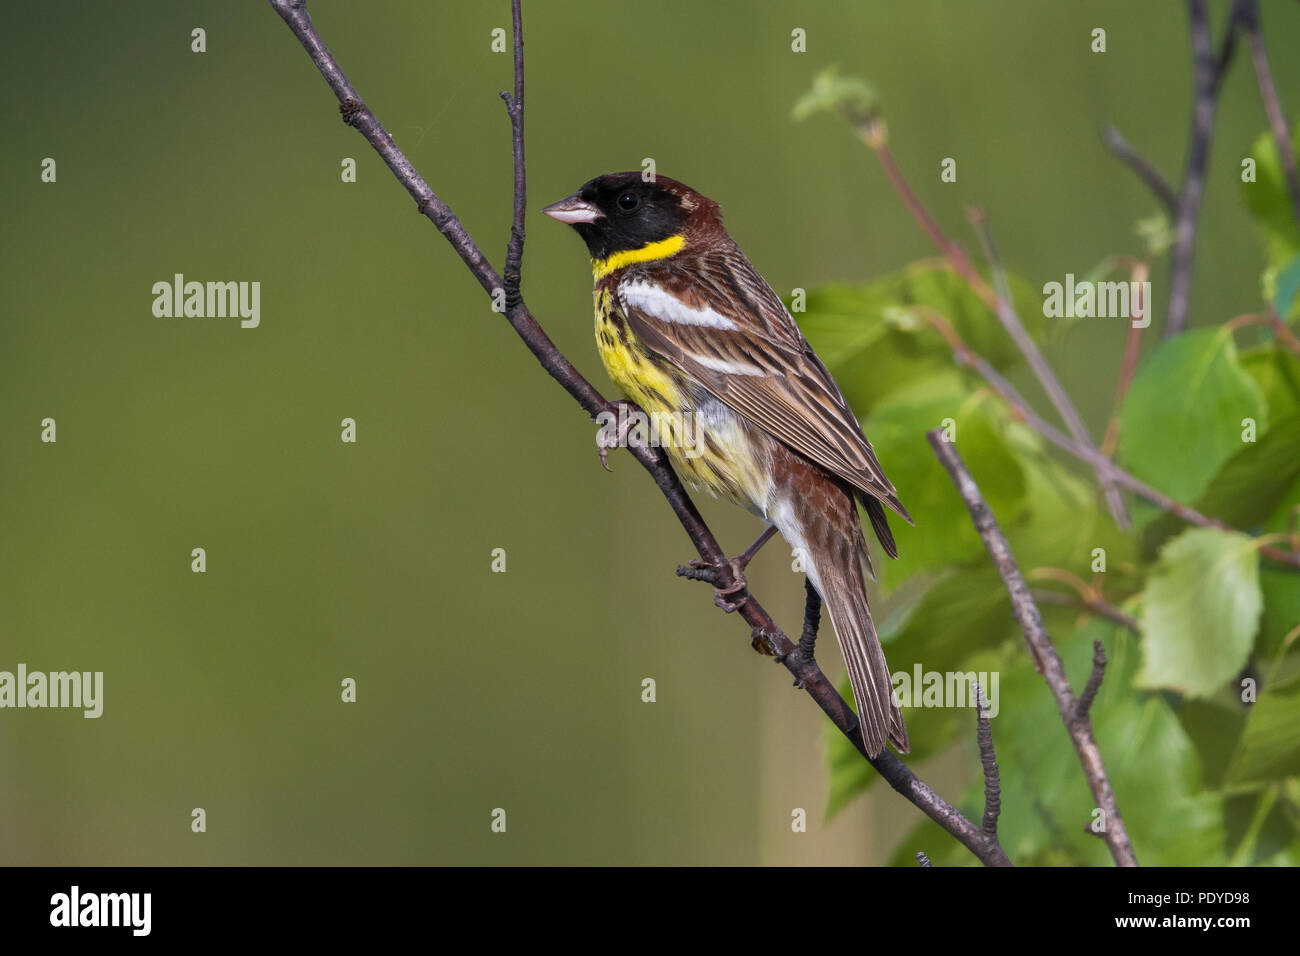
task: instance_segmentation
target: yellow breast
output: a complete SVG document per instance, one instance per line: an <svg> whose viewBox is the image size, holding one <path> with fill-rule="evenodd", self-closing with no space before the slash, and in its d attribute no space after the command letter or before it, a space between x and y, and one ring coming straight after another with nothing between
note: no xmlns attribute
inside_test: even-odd
<svg viewBox="0 0 1300 956"><path fill-rule="evenodd" d="M625 394L648 414L681 412L688 403L682 387L681 373L675 374L654 361L616 309L609 289L597 289L595 296L596 339L600 356L610 378Z"/></svg>
<svg viewBox="0 0 1300 956"><path fill-rule="evenodd" d="M699 403L692 396L701 390L692 389L685 373L654 358L634 334L617 307L610 288L597 288L595 295L595 327L598 350L609 377L625 396L646 412L651 441L666 449L679 476L688 486L732 501L760 515L766 514L773 488L766 458L753 426L715 399L705 395Z"/></svg>

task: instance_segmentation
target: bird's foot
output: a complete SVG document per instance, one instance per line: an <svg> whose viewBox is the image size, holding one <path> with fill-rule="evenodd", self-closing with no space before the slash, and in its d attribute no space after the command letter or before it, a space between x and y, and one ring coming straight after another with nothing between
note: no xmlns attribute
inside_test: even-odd
<svg viewBox="0 0 1300 956"><path fill-rule="evenodd" d="M632 413L640 411L637 406L624 400L617 400L608 404L608 408L597 417L601 427L597 436L598 455L602 466L607 472L613 472L608 463L608 454L611 449L626 446L629 432L638 424L638 417Z"/></svg>
<svg viewBox="0 0 1300 956"><path fill-rule="evenodd" d="M714 604L728 614L737 610L748 600L747 583L743 571L747 561L742 562L740 557L726 560L725 565L730 571L733 583L725 587L718 587L721 566L702 560L693 560L687 565L678 567L677 574L688 579L703 581L715 586Z"/></svg>

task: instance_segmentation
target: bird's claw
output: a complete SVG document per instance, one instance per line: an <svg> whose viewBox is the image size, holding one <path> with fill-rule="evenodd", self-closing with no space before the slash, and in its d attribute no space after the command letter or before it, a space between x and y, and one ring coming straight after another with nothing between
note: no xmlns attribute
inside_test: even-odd
<svg viewBox="0 0 1300 956"><path fill-rule="evenodd" d="M611 403L606 412L617 415L618 426L612 435L608 426L603 426L597 433L598 456L604 470L613 473L608 463L608 451L625 445L629 434L637 423L635 417L628 413L634 406L627 402L620 401Z"/></svg>
<svg viewBox="0 0 1300 956"><path fill-rule="evenodd" d="M719 567L709 562L697 559L690 562L690 567L700 572L708 572L699 574L696 578L715 585L714 604L728 614L740 609L748 599L747 582L743 572L744 565L737 559L729 559L726 563L731 572L733 583L726 588L718 587L716 583ZM733 595L739 595L738 600L731 600Z"/></svg>

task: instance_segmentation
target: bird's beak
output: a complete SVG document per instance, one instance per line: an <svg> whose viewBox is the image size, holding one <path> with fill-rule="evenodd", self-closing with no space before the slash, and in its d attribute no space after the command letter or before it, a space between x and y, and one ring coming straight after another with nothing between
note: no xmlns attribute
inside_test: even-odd
<svg viewBox="0 0 1300 956"><path fill-rule="evenodd" d="M603 216L602 212L596 207L580 198L577 193L571 196L549 205L540 211L558 221L572 225L583 223L590 223Z"/></svg>

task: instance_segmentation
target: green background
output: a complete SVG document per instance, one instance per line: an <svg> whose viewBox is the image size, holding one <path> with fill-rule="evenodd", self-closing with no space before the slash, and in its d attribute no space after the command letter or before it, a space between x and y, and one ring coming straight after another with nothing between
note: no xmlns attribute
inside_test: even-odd
<svg viewBox="0 0 1300 956"><path fill-rule="evenodd" d="M883 863L918 812L882 787L827 824L822 717L773 665L751 653L744 625L714 610L708 589L673 577L692 549L645 474L621 452L600 470L590 422L541 370L460 263L359 136L340 122L333 96L286 27L266 3L145 2L14 7L0 41L3 320L0 324L0 668L103 670L104 717L87 721L74 711L0 710L0 862L32 864ZM835 62L878 86L898 160L945 229L975 249L963 207L976 202L989 212L1003 258L1037 286L1139 246L1131 225L1156 209L1144 186L1103 151L1097 129L1112 121L1176 184L1185 154L1191 83L1185 14L1176 2L630 3L526 3L529 212L523 288L532 310L581 371L607 388L592 342L589 273L580 240L535 211L600 172L639 168L644 157L722 203L731 232L777 291L865 279L934 253L865 150L838 121L791 122L790 109L820 69ZM509 131L497 91L510 87L510 57L490 52L491 29L510 24L506 2L311 2L314 21L354 84L417 168L499 266L511 216ZM1243 49L1221 97L1192 297L1193 325L1255 308L1260 253L1236 194L1238 163L1265 124ZM1096 435L1104 424L1123 338L1120 324L1083 321L1049 340L1048 355ZM261 328L244 331L234 319L155 319L151 285L180 271L187 279L261 281ZM750 581L787 630L796 631L803 590L779 544L755 562ZM1265 3L1266 30L1283 103L1300 107L1300 19ZM946 753L914 768L954 801L977 767ZM748 515L707 500L703 511L726 546L738 551L759 528ZM357 419L358 444L339 442L341 418ZM942 158L958 159L958 183L939 182ZM791 834L792 808L808 810L809 833ZM342 678L358 680L358 703L339 702ZM1089 52L1091 28L1107 29L1108 52ZM40 442L42 418L58 420L58 444ZM190 572L191 548L207 549L207 574ZM207 29L207 53L190 52L190 29ZM508 810L507 834L489 832L494 807ZM42 158L57 159L58 183L40 182ZM357 158L358 182L339 181L343 158ZM640 702L642 678L657 680L658 703ZM507 550L507 573L490 573L492 548ZM207 833L189 831L193 807L207 810ZM792 28L807 30L807 53L790 51Z"/></svg>

